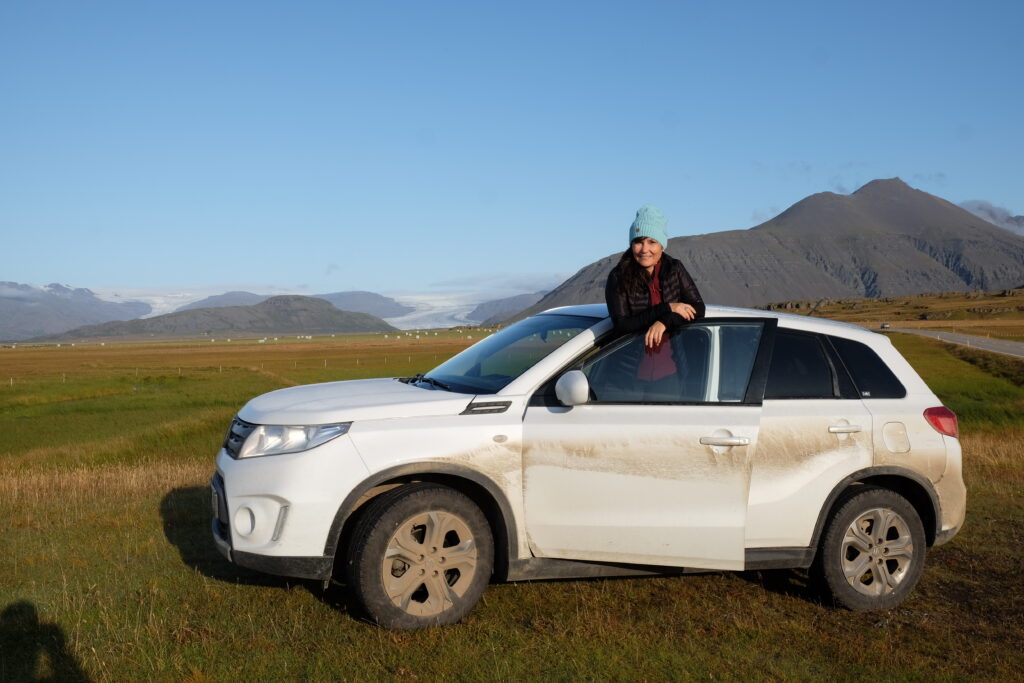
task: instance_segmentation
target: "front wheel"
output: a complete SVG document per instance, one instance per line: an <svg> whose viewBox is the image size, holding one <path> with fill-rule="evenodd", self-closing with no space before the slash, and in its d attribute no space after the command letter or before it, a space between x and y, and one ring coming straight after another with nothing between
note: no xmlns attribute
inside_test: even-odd
<svg viewBox="0 0 1024 683"><path fill-rule="evenodd" d="M893 491L864 485L853 490L831 515L816 557L813 572L836 602L852 610L865 611L892 608L904 599L915 586L923 570L926 550L925 535L920 517L914 507L903 497Z"/></svg>
<svg viewBox="0 0 1024 683"><path fill-rule="evenodd" d="M493 538L486 518L474 502L459 491L438 484L416 483L393 489L370 502L353 532L348 552L347 581L358 604L373 621L386 628L409 629L459 622L474 607L490 580L494 558Z"/></svg>

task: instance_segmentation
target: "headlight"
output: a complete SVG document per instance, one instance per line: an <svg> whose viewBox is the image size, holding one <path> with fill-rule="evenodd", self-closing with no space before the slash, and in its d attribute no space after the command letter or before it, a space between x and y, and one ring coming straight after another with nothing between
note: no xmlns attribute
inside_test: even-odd
<svg viewBox="0 0 1024 683"><path fill-rule="evenodd" d="M303 426L271 425L258 425L249 435L240 449L237 458L243 458L301 452L318 446L346 433L352 423L338 423L338 424Z"/></svg>

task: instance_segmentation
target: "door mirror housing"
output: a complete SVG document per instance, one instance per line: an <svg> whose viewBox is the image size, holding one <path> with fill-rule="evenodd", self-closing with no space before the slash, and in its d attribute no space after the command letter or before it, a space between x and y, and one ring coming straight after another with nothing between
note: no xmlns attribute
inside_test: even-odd
<svg viewBox="0 0 1024 683"><path fill-rule="evenodd" d="M585 374L579 370L571 370L560 377L556 383L555 388L556 396L561 403L567 406L572 406L584 404L588 402L590 394L589 382Z"/></svg>

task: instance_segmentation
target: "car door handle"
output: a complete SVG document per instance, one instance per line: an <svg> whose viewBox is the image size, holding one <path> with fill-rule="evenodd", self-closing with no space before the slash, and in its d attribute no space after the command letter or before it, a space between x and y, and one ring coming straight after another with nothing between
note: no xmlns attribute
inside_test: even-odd
<svg viewBox="0 0 1024 683"><path fill-rule="evenodd" d="M828 427L828 432L836 434L843 434L856 433L862 431L862 427L860 425L847 424L843 425L833 425Z"/></svg>
<svg viewBox="0 0 1024 683"><path fill-rule="evenodd" d="M701 437L699 441L701 445L718 446L724 446L728 447L737 446L745 446L750 444L750 439L747 437L725 437L709 436L707 437Z"/></svg>

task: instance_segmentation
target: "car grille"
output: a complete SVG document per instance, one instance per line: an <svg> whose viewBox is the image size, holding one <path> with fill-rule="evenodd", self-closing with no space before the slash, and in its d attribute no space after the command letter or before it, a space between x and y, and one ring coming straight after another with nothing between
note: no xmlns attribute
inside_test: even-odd
<svg viewBox="0 0 1024 683"><path fill-rule="evenodd" d="M240 450L246 439L257 426L235 417L226 435L223 447L226 451L233 459L237 459Z"/></svg>

